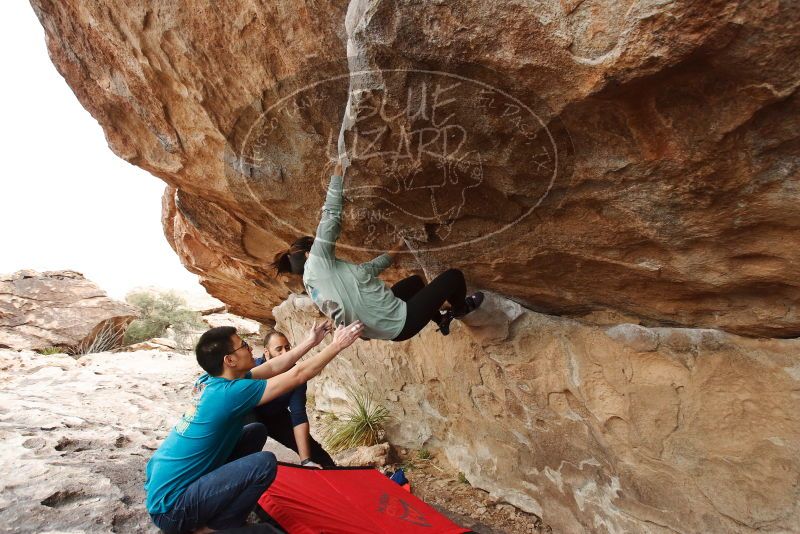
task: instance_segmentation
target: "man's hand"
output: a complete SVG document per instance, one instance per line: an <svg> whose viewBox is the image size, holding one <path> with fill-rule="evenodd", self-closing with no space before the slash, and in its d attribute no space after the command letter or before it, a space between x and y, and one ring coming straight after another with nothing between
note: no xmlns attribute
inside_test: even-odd
<svg viewBox="0 0 800 534"><path fill-rule="evenodd" d="M322 340L332 329L332 324L330 320L323 320L315 323L309 330L306 339L314 346L318 345Z"/></svg>
<svg viewBox="0 0 800 534"><path fill-rule="evenodd" d="M364 329L364 325L360 321L356 321L347 326L340 325L334 333L334 337L331 344L335 346L338 353L353 344L361 335Z"/></svg>

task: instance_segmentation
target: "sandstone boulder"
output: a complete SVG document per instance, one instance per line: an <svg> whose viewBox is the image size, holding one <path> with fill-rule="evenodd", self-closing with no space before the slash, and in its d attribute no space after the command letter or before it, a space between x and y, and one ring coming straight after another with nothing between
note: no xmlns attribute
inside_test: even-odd
<svg viewBox="0 0 800 534"><path fill-rule="evenodd" d="M251 320L228 313L214 313L202 316L202 321L211 328L226 326L230 326L236 328L238 334L243 336L248 335L254 335L260 332L261 324L256 321Z"/></svg>
<svg viewBox="0 0 800 534"><path fill-rule="evenodd" d="M174 339L166 338L153 338L148 340L130 345L122 349L127 352L144 351L152 350L153 351L158 351L173 352L179 349L178 344Z"/></svg>
<svg viewBox="0 0 800 534"><path fill-rule="evenodd" d="M381 443L371 446L362 446L342 451L333 455L333 459L338 466L364 466L383 467L390 463L390 447L389 443Z"/></svg>
<svg viewBox="0 0 800 534"><path fill-rule="evenodd" d="M610 327L588 326L575 321L524 310L491 294L482 315L466 318L475 328L456 321L448 338L428 327L421 335L403 343L359 342L338 357L308 386L318 409L336 413L344 409L352 385L368 388L389 409L393 418L386 437L393 444L414 450L426 448L447 461L473 485L490 492L493 497L538 515L558 532L731 532L800 532L797 480L800 475L800 402L800 340L757 340L708 329L652 328L627 324ZM297 338L312 321L303 298L292 297L274 310L280 328Z"/></svg>
<svg viewBox="0 0 800 534"><path fill-rule="evenodd" d="M751 335L789 337L800 335L798 154L800 62L800 14L790 2L696 2L564 1L524 2L359 0L298 6L293 2L172 5L31 0L44 28L51 58L83 104L102 125L112 151L168 182L163 211L164 232L184 264L234 313L263 321L272 320L271 308L297 286L287 278L275 278L266 264L299 233L313 233L339 137L350 158L341 257L364 260L403 233L415 248L390 278L418 269L433 274L449 266L462 267L473 285L503 294L540 311L577 316L609 312L629 315L645 325L712 327Z"/></svg>
<svg viewBox="0 0 800 534"><path fill-rule="evenodd" d="M80 345L89 346L98 335L111 335L118 343L127 324L138 315L134 308L107 297L105 292L81 274L73 271L53 271L40 273L28 269L9 275L0 276L0 348L40 350L52 346L73 348ZM112 343L104 348L111 348Z"/></svg>

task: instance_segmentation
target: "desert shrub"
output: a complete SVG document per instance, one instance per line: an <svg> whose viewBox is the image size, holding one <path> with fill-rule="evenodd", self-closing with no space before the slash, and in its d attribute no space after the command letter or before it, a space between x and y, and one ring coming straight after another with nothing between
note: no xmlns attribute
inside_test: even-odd
<svg viewBox="0 0 800 534"><path fill-rule="evenodd" d="M67 351L66 350L60 347L50 346L52 347L46 347L37 351L40 354L45 355L49 355L65 353Z"/></svg>
<svg viewBox="0 0 800 534"><path fill-rule="evenodd" d="M176 342L183 347L190 348L192 344L192 337L193 331L203 328L199 313L187 309L185 300L173 293L169 292L155 294L147 292L135 292L126 295L126 301L139 310L140 316L129 325L125 333L124 343L131 344L140 342L150 339L164 336L169 328L173 330Z"/></svg>
<svg viewBox="0 0 800 534"><path fill-rule="evenodd" d="M338 417L330 415L324 422L323 439L327 448L334 452L363 445L370 446L379 443L384 431L384 425L390 418L389 412L385 407L374 401L370 393L349 391L349 407L344 414Z"/></svg>
<svg viewBox="0 0 800 534"><path fill-rule="evenodd" d="M429 460L433 457L432 456L430 452L427 448L421 448L417 453L418 458L421 460Z"/></svg>
<svg viewBox="0 0 800 534"><path fill-rule="evenodd" d="M106 321L93 337L89 337L75 346L68 349L67 353L72 356L78 356L108 351L118 347L123 339L124 333L124 325L119 325L112 321Z"/></svg>

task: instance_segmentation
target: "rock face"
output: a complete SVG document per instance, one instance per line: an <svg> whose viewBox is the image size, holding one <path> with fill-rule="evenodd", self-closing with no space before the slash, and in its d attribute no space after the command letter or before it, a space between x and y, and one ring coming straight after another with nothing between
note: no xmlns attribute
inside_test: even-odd
<svg viewBox="0 0 800 534"><path fill-rule="evenodd" d="M290 279L275 279L265 264L300 233L313 233L339 137L352 163L345 180L348 200L339 255L354 260L366 259L403 232L414 249L393 276L420 269L433 274L449 265L463 267L471 284L499 292L540 311L577 316L604 314L631 316L646 324L714 327L749 335L788 337L800 335L800 288L798 133L800 129L800 15L790 2L634 2L623 0L519 2L362 0L328 3L278 2L260 5L232 0L210 5L31 0L45 30L51 57L82 103L102 125L113 152L168 182L162 214L166 235L185 265L234 313L263 321L271 319L271 308L293 288Z"/></svg>
<svg viewBox="0 0 800 534"><path fill-rule="evenodd" d="M390 445L387 443L381 443L373 446L362 446L347 450L334 454L333 458L337 466L367 466L382 467L390 464Z"/></svg>
<svg viewBox="0 0 800 534"><path fill-rule="evenodd" d="M267 262L299 234L313 234L335 154L347 152L345 216L337 254L354 262L367 259L402 234L413 249L386 278L422 271L430 277L450 266L462 267L470 283L513 299L492 298L491 309L446 339L428 331L404 344L363 343L339 358L313 387L318 401L334 410L346 384L362 383L378 389L397 417L389 437L402 445L437 449L473 483L540 516L563 532L704 532L797 531L798 516L798 341L749 338L725 333L788 338L800 335L800 246L800 158L800 12L789 2L678 2L581 0L532 2L360 0L329 3L143 3L31 0L44 28L52 59L81 102L103 126L112 151L166 181L162 217L166 235L181 260L235 314L297 328L307 316L302 298L271 311L298 283L271 275Z"/></svg>
<svg viewBox="0 0 800 534"><path fill-rule="evenodd" d="M610 327L587 326L573 320L530 312L507 300L492 295L479 316L469 317L470 328L458 323L446 339L431 329L404 343L360 342L337 358L309 386L318 408L339 412L351 386L370 388L395 417L388 431L389 442L413 449L426 448L447 459L474 485L491 492L492 496L538 515L559 532L800 532L800 509L798 491L800 436L800 340L756 340L709 329L649 328L628 323ZM274 310L280 328L298 338L311 322L307 297L292 297Z"/></svg>
<svg viewBox="0 0 800 534"><path fill-rule="evenodd" d="M215 313L202 316L202 321L210 328L229 326L236 328L239 335L255 335L259 333L261 326L258 322L247 319L228 313Z"/></svg>
<svg viewBox="0 0 800 534"><path fill-rule="evenodd" d="M65 271L40 272L25 270L13 274L0 276L0 348L40 350L49 347L72 347L88 343L103 330L123 333L126 324L135 318L137 313L134 308L109 298L100 288L77 272Z"/></svg>
<svg viewBox="0 0 800 534"><path fill-rule="evenodd" d="M182 354L144 351L119 354L103 353L84 356L77 360L64 354L45 356L29 352L0 351L0 433L0 464L3 474L0 484L0 530L11 532L160 532L152 523L144 507L144 468L147 461L180 415L191 395L191 387L199 369L194 358Z"/></svg>

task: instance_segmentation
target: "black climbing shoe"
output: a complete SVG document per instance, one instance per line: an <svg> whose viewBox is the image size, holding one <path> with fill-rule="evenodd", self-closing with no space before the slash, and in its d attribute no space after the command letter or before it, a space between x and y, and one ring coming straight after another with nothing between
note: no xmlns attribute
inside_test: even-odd
<svg viewBox="0 0 800 534"><path fill-rule="evenodd" d="M448 311L443 312L439 321L439 328L436 330L444 336L449 335L450 331L450 324L455 317L455 314L450 310L446 310Z"/></svg>
<svg viewBox="0 0 800 534"><path fill-rule="evenodd" d="M478 291L467 297L464 302L464 312L459 314L454 317L459 319L470 313L480 307L484 299L484 295L482 292Z"/></svg>

